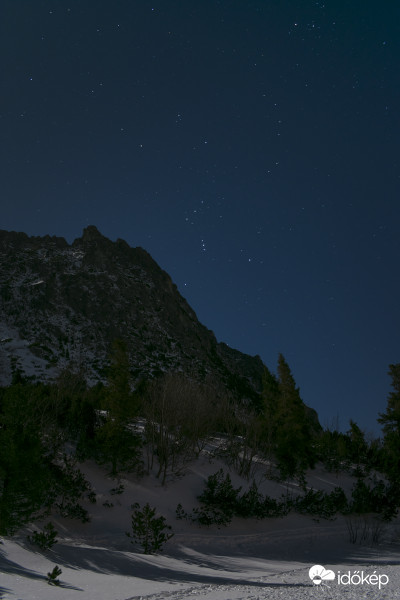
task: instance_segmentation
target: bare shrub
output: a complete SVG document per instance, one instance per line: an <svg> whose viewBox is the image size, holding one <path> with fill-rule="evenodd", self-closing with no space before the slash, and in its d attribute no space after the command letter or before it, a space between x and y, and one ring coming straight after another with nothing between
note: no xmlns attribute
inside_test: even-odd
<svg viewBox="0 0 400 600"><path fill-rule="evenodd" d="M386 529L385 524L379 516L374 514L368 514L366 515L350 515L346 517L346 523L349 539L350 542L354 544L358 543L361 545L370 545L368 546L378 545L381 541Z"/></svg>
<svg viewBox="0 0 400 600"><path fill-rule="evenodd" d="M143 408L143 415L146 419L145 432L145 444L147 455L147 465L148 471L153 469L155 458L158 463L157 477L161 477L164 485L168 472L179 474L188 462L201 452L213 430L214 422L213 398L212 389L185 378L182 374L175 373L166 375L162 378L152 383L149 387Z"/></svg>

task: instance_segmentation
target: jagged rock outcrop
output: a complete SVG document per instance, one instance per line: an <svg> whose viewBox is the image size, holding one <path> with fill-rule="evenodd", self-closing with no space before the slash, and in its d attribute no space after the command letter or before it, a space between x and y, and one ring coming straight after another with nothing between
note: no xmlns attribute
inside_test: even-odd
<svg viewBox="0 0 400 600"><path fill-rule="evenodd" d="M93 225L71 244L59 237L29 237L23 233L0 231L0 384L8 384L13 370L18 369L27 375L50 380L71 362L82 367L90 384L103 379L111 344L115 338L123 338L127 344L133 379L157 376L161 372L181 370L198 379L212 376L244 398L254 401L260 389L263 366L261 358L248 356L217 341L214 334L199 322L194 311L180 294L167 273L163 271L144 249L131 247L123 240L111 241L102 235Z"/></svg>

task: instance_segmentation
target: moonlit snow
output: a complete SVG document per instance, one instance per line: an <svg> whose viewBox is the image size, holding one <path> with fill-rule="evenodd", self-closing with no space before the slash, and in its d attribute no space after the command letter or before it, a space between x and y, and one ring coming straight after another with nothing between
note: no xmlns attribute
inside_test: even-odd
<svg viewBox="0 0 400 600"><path fill-rule="evenodd" d="M50 551L42 552L27 542L26 536L35 526L22 530L13 538L5 538L0 546L0 599L5 600L183 600L197 598L204 600L298 600L312 598L335 599L372 598L392 600L400 597L400 524L397 519L382 530L378 546L350 544L344 516L331 521L291 513L287 517L261 520L234 519L230 526L221 529L201 527L187 521L176 519L175 508L179 502L188 512L197 504L196 496L202 491L206 478L224 465L217 460L210 461L204 457L192 464L183 477L169 481L164 488L152 475L136 481L133 476L124 474L118 482L124 484L125 492L119 496L110 493L117 482L105 475L105 471L90 461L81 466L97 494L97 504L85 504L91 515L91 522L87 524L52 516L44 520L43 525L51 519L58 532L58 542ZM147 556L139 553L125 534L130 528L130 505L134 502L149 503L165 516L175 534L159 555ZM329 474L320 467L309 473L308 482L315 489L331 490L338 484L348 491L353 483L350 476ZM285 484L265 480L260 482L260 492L276 497L296 487L292 483ZM57 564L62 569L59 588L46 583L46 574ZM231 472L232 484L245 486L246 482Z"/></svg>

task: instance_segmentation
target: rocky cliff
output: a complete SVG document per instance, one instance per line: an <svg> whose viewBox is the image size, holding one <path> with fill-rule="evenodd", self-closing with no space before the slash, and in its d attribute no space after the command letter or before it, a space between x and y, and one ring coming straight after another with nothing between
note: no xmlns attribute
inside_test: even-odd
<svg viewBox="0 0 400 600"><path fill-rule="evenodd" d="M123 338L127 344L133 380L152 377L168 371L182 371L199 380L211 375L244 399L255 400L260 389L263 366L261 358L248 356L217 341L214 334L199 322L195 313L178 291L168 274L162 270L144 249L131 247L123 240L111 241L102 235L93 225L71 244L59 237L29 237L23 233L0 231L0 384L7 384L16 370L41 380L54 378L62 369L72 363L83 369L90 384L103 379L111 345L114 338Z"/></svg>

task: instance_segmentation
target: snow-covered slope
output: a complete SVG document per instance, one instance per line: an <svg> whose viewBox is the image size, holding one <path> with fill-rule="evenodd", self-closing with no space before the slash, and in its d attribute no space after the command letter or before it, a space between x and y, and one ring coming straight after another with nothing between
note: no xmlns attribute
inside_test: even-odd
<svg viewBox="0 0 400 600"><path fill-rule="evenodd" d="M50 518L59 532L58 542L50 551L40 552L26 541L27 530L12 539L5 539L0 549L0 592L3 599L36 600L70 599L91 600L165 599L180 600L196 597L206 600L334 598L368 598L393 599L400 597L400 524L396 521L385 527L378 546L355 545L350 543L344 516L332 521L318 520L292 513L284 518L257 520L235 518L230 526L221 529L201 527L188 521L175 519L175 507L180 502L187 511L197 505L196 496L203 490L205 479L224 465L217 460L211 461L205 455L189 467L183 478L170 480L164 488L153 475L138 480L127 474L117 481L109 478L101 468L91 462L81 465L97 495L97 503L84 506L91 512L91 522L86 524L55 517ZM131 505L135 502L156 506L172 527L175 535L166 545L162 554L151 556L142 555L124 534L130 527ZM328 490L339 484L349 492L354 480L346 474L338 478L319 467L309 474L308 482L313 488ZM308 570L314 565L321 565L335 573L335 580L323 582L318 586L311 581ZM261 491L275 497L296 486L265 480L259 484ZM60 588L46 584L45 576L57 563L62 569ZM231 472L233 486L249 484ZM110 492L118 483L125 487L121 496ZM354 583L346 584L346 578L338 582L338 577L350 573ZM365 582L359 585L356 572L363 574ZM375 573L380 579L368 578ZM371 582L380 581L380 588Z"/></svg>

